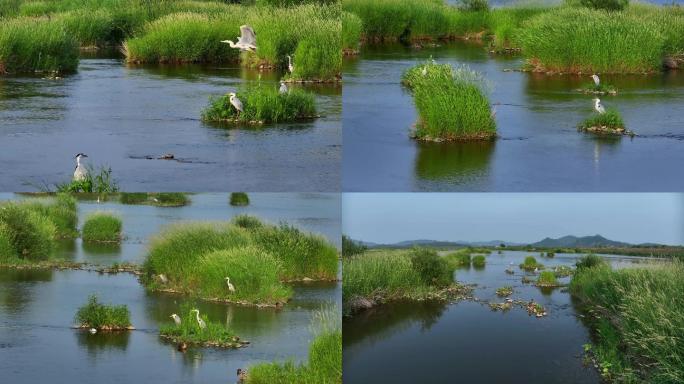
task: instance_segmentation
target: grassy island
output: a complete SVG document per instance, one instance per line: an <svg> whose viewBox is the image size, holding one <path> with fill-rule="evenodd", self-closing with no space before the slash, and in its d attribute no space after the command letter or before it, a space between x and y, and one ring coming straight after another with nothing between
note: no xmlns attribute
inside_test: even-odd
<svg viewBox="0 0 684 384"><path fill-rule="evenodd" d="M97 330L111 331L122 330L128 330L133 329L130 320L130 313L128 309L125 305L116 306L103 304L99 302L97 296L93 295L88 298L88 303L80 308L76 314L75 318L78 328L93 328Z"/></svg>
<svg viewBox="0 0 684 384"><path fill-rule="evenodd" d="M94 212L86 217L82 232L83 241L88 242L120 242L122 237L122 220L117 216L111 213L105 212Z"/></svg>

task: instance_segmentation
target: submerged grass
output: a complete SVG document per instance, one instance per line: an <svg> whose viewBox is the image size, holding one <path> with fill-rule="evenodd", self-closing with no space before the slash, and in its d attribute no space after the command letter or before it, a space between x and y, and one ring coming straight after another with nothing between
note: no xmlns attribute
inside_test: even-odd
<svg viewBox="0 0 684 384"><path fill-rule="evenodd" d="M402 82L412 90L419 117L416 128L416 138L430 140L490 140L496 136L496 127L489 101L484 89L483 81L480 74L470 70L466 65L454 69L448 64L441 65L431 62L427 62L413 67L403 74Z"/></svg>
<svg viewBox="0 0 684 384"><path fill-rule="evenodd" d="M684 382L684 336L680 331L684 326L684 296L680 295L684 288L684 264L676 260L672 263L648 265L644 267L612 270L604 261L578 269L571 282L570 291L582 304L589 315L589 322L596 335L593 353L599 361L604 378L617 382L671 383Z"/></svg>
<svg viewBox="0 0 684 384"><path fill-rule="evenodd" d="M91 295L88 300L88 303L80 308L75 315L75 320L80 328L94 328L100 330L120 330L131 328L130 315L128 308L124 305L117 306L107 305L100 303L96 295Z"/></svg>
<svg viewBox="0 0 684 384"><path fill-rule="evenodd" d="M95 212L88 215L82 229L82 237L84 242L121 242L122 233L122 220L117 216L111 213L105 212Z"/></svg>
<svg viewBox="0 0 684 384"><path fill-rule="evenodd" d="M250 123L278 123L312 119L316 117L315 100L313 94L299 89L290 89L286 94L281 94L275 86L257 85L244 88L237 92L237 98L242 101L244 112L238 112L236 108L231 105L228 95L212 98L209 105L202 113L202 120L212 122Z"/></svg>

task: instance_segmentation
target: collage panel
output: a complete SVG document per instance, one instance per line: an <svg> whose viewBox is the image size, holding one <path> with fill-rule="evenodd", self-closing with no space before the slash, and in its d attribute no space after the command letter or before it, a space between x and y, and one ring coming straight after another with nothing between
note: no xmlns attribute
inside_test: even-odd
<svg viewBox="0 0 684 384"><path fill-rule="evenodd" d="M345 383L404 383L427 382L528 383L683 382L682 365L682 290L684 286L684 194L586 194L346 193L343 198L343 232L347 246L343 254L343 351Z"/></svg>
<svg viewBox="0 0 684 384"><path fill-rule="evenodd" d="M340 194L288 193L203 193L199 194L163 193L124 193L107 197L16 194L0 194L0 368L5 383L39 383L50 377L60 383L107 383L140 382L209 383L243 382L272 383L282 379L298 383L298 377L307 376L315 382L341 382L341 361L340 204Z"/></svg>

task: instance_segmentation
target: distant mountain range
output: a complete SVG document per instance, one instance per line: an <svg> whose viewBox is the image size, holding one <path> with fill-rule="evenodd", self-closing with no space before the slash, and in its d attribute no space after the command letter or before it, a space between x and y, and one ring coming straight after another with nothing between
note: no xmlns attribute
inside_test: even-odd
<svg viewBox="0 0 684 384"><path fill-rule="evenodd" d="M554 239L548 237L538 242L529 244L508 242L500 240L474 242L462 241L445 241L421 239L405 241L389 244L382 244L370 242L358 241L362 244L370 248L409 248L415 246L425 246L441 248L452 247L463 247L467 246L476 247L492 247L504 244L507 246L523 246L527 245L531 247L542 248L588 248L611 247L623 247L634 246L634 244L610 240L600 235L586 236L573 236L569 235ZM637 244L641 246L656 246L660 244Z"/></svg>

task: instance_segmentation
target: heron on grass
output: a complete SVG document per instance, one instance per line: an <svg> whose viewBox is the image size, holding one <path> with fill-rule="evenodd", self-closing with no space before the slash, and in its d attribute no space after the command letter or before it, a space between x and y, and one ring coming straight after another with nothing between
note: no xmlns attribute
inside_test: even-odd
<svg viewBox="0 0 684 384"><path fill-rule="evenodd" d="M170 316L174 321L177 327L181 325L181 319L178 315L174 313L175 314L170 315Z"/></svg>
<svg viewBox="0 0 684 384"><path fill-rule="evenodd" d="M206 327L206 324L204 320L200 318L198 309L194 309L190 312L195 312L196 314L196 319L200 328L203 329L207 328Z"/></svg>
<svg viewBox="0 0 684 384"><path fill-rule="evenodd" d="M235 287L230 283L230 279L229 277L225 277L226 283L228 287L228 290L232 293L236 292L235 291Z"/></svg>
<svg viewBox="0 0 684 384"><path fill-rule="evenodd" d="M82 153L78 153L75 157L76 161L76 167L73 175L73 179L76 181L81 181L85 180L88 174L88 171L86 167L82 164L81 160L88 157L87 155Z"/></svg>
<svg viewBox="0 0 684 384"><path fill-rule="evenodd" d="M281 81L280 84L279 93L282 94L287 94L288 92L288 88L284 81Z"/></svg>
<svg viewBox="0 0 684 384"><path fill-rule="evenodd" d="M594 98L594 108L599 114L603 114L605 113L605 109L599 98Z"/></svg>
<svg viewBox="0 0 684 384"><path fill-rule="evenodd" d="M231 105L235 108L238 113L238 115L243 112L243 105L240 99L238 99L235 93L231 92L230 94L229 92L229 100Z"/></svg>
<svg viewBox="0 0 684 384"><path fill-rule="evenodd" d="M224 43L228 43L231 48L236 48L241 50L239 51L248 51L252 52L257 49L256 42L256 37L254 31L250 26L246 25L242 25L240 28L241 35L238 38L237 42L235 43L231 40L224 40L220 42Z"/></svg>
<svg viewBox="0 0 684 384"><path fill-rule="evenodd" d="M291 57L290 55L286 55L288 59L288 71L291 73L293 73L294 69L293 63L292 62Z"/></svg>

